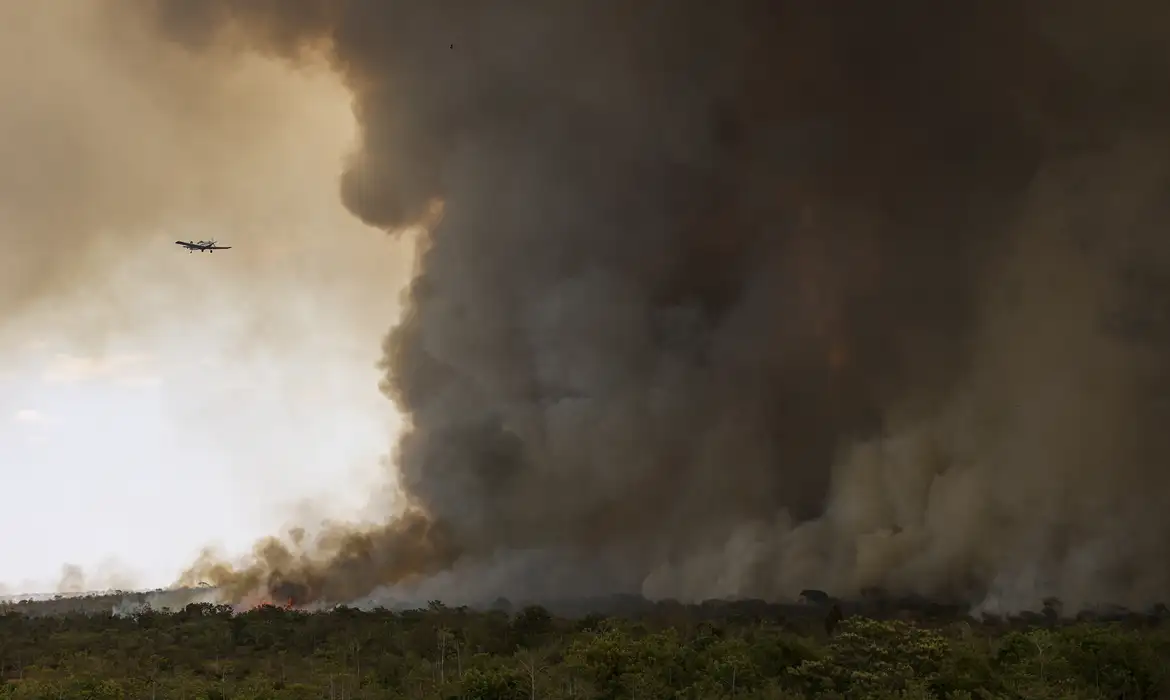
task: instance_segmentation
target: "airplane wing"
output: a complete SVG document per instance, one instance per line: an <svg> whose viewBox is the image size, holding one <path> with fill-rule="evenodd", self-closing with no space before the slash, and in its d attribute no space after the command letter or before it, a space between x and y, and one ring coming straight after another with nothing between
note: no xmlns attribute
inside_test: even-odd
<svg viewBox="0 0 1170 700"><path fill-rule="evenodd" d="M212 250L220 250L229 249L232 247L230 246L209 246L205 249Z"/></svg>

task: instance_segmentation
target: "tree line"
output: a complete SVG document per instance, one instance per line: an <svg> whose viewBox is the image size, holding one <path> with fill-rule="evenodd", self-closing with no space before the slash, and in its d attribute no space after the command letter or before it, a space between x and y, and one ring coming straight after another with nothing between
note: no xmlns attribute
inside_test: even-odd
<svg viewBox="0 0 1170 700"><path fill-rule="evenodd" d="M1161 615L1132 616L1114 621L1063 620L1054 615L1008 620L935 614L893 614L882 620L853 614L833 600L794 608L749 601L685 605L667 601L622 614L561 617L540 606L476 610L433 602L421 609L364 611L347 607L313 613L269 605L238 613L228 606L199 603L174 611L145 608L124 616L110 610L34 616L13 608L0 616L0 698L176 699L191 700L434 698L521 700L572 698L695 698L849 698L1028 698L1160 698L1170 693L1170 636Z"/></svg>

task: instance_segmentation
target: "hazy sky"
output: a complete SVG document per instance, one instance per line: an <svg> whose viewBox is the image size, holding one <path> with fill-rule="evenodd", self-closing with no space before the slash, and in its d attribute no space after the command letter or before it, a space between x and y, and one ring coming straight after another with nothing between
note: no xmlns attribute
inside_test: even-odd
<svg viewBox="0 0 1170 700"><path fill-rule="evenodd" d="M236 552L294 519L308 498L319 515L352 518L365 503L397 425L392 404L378 392L380 341L398 312L397 295L410 270L410 246L364 226L342 208L336 182L355 135L349 96L324 69L294 70L254 56L207 58L157 44L131 26L109 27L92 12L97 3L0 1L0 245L0 470L5 496L0 519L0 586L12 592L55 589L65 563L83 567L89 585L168 585L203 546L218 544ZM215 237L232 251L187 254L172 241Z"/></svg>

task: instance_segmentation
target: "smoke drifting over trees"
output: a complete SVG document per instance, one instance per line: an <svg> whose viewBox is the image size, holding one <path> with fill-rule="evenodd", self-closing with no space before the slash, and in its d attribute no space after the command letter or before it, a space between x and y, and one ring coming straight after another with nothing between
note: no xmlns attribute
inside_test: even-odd
<svg viewBox="0 0 1170 700"><path fill-rule="evenodd" d="M1069 602L1152 603L1170 587L1169 441L1164 426L1167 367L1167 101L1166 10L1153 3L937 2L465 2L126 0L112 6L144 13L161 34L196 51L325 52L354 97L362 144L339 188L345 205L365 222L391 231L442 214L423 241L403 320L385 339L385 389L410 422L393 459L413 510L374 532L334 527L318 541L272 540L242 569L201 560L189 576L224 585L238 598L263 590L279 598L349 600L389 587L480 595L641 591L653 597L788 596L812 586L844 594L867 586L1011 606L1058 594Z"/></svg>

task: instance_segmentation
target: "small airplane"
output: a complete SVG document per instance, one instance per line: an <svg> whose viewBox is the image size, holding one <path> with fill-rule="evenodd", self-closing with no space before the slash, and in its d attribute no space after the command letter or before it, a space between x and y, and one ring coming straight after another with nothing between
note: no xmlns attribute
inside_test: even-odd
<svg viewBox="0 0 1170 700"><path fill-rule="evenodd" d="M201 252L205 251L212 252L219 250L230 249L232 246L216 246L217 241L213 239L209 241L175 241L175 244L185 247L189 253L197 250Z"/></svg>

